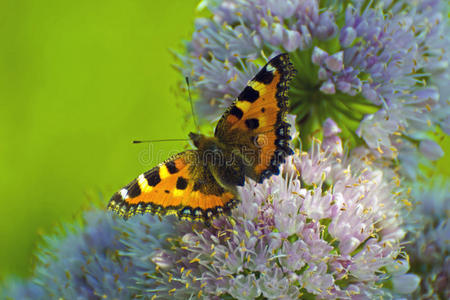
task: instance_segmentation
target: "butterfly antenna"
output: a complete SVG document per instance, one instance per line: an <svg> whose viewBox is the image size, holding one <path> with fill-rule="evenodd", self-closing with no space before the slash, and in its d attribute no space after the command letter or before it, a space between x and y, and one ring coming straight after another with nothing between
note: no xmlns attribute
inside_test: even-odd
<svg viewBox="0 0 450 300"><path fill-rule="evenodd" d="M189 141L189 139L162 139L158 140L134 140L133 142L134 144L143 143L161 142L165 142L180 141Z"/></svg>
<svg viewBox="0 0 450 300"><path fill-rule="evenodd" d="M194 110L193 102L191 96L190 87L189 78L187 77L185 77L185 79L187 86L188 94L191 108L191 112L193 117L194 123L197 130L198 133L200 131L199 126L197 122L196 116Z"/></svg>

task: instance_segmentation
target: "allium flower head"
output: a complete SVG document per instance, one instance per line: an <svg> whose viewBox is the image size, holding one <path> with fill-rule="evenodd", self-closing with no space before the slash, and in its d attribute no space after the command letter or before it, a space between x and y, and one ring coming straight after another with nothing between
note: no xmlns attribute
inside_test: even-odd
<svg viewBox="0 0 450 300"><path fill-rule="evenodd" d="M446 2L437 0L399 1L321 1L227 0L223 1L207 0L201 2L201 8L207 7L212 14L210 18L197 18L195 25L196 30L187 46L188 55L182 57L184 75L192 77L198 96L197 108L202 116L212 119L216 119L239 93L241 89L268 57L281 52L288 52L297 71L297 76L292 82L290 92L291 112L298 116L297 120L304 144L308 144L306 137L310 137L327 118L332 118L343 130L342 136L356 146L364 141L367 146L388 157L396 157L398 150L405 147L418 147L421 139L417 131L432 130L438 125L445 129L449 125L448 93L444 93L445 80L448 76L449 27L445 20Z"/></svg>
<svg viewBox="0 0 450 300"><path fill-rule="evenodd" d="M9 278L5 282L0 283L0 296L4 299L10 300L21 299L45 299L45 295L44 288L30 281L17 278Z"/></svg>
<svg viewBox="0 0 450 300"><path fill-rule="evenodd" d="M132 283L133 266L130 259L119 256L119 251L122 251L125 247L120 240L121 233L114 227L124 221L114 218L102 211L87 211L83 220L84 226L73 225L71 229L67 229L61 234L45 237L46 243L38 255L38 264L36 268L33 281L45 290L47 299L55 298L76 299L91 299L104 297L113 298L132 298L135 292L126 287Z"/></svg>
<svg viewBox="0 0 450 300"><path fill-rule="evenodd" d="M429 180L421 184L415 184L412 192L415 208L409 217L408 225L413 227L408 236L410 241L407 245L406 249L410 255L410 260L412 271L423 276L420 287L416 296L429 297L429 299L439 299L431 297L442 297L440 299L450 299L450 287L449 285L450 277L450 186L446 181L441 178L433 181Z"/></svg>
<svg viewBox="0 0 450 300"><path fill-rule="evenodd" d="M402 205L400 200L401 194L392 180L379 170L375 170L359 159L353 160L322 151L317 142L311 152L295 154L283 165L281 174L259 184L249 180L240 191L242 202L232 213L231 218L223 217L215 220L210 227L196 226L185 222L175 225L177 234L169 239L171 246L153 252L146 264L154 263L157 271L151 277L154 281L141 283L141 289L156 293L157 297L183 299L201 296L209 298L230 296L241 299L253 299L259 297L274 299L294 299L299 297L314 296L329 299L361 299L388 292L379 288L393 273L387 269L394 270L403 257L399 242L405 234L401 227L402 221L399 212ZM134 257L147 257L150 253L144 246L147 238L142 232L141 224L133 223L129 228L127 245Z"/></svg>
<svg viewBox="0 0 450 300"><path fill-rule="evenodd" d="M145 257L136 257L121 254L127 247L123 239L123 229L124 221L101 210L93 210L84 213L82 224L74 224L67 226L59 234L43 237L46 243L40 246L37 256L38 260L32 278L26 281L10 280L6 283L7 287L0 292L0 298L5 299L121 299L133 299L144 292L133 288L139 280L141 259L145 261ZM145 247L146 251L152 252L164 244L164 236L170 232L170 227L151 216L137 216L127 223L144 222L143 229L147 236ZM148 230L151 226L154 231L150 234ZM146 271L150 271L147 265Z"/></svg>

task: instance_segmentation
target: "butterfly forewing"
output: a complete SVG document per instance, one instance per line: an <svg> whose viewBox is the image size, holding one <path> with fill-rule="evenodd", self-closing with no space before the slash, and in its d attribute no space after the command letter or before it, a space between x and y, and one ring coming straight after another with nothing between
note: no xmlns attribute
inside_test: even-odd
<svg viewBox="0 0 450 300"><path fill-rule="evenodd" d="M287 54L281 54L270 60L255 76L246 86L236 100L224 114L216 127L215 136L223 143L239 150L246 159L246 175L260 182L274 174L278 174L280 163L284 162L285 157L293 153L290 144L289 125L285 119L288 106L287 92L289 82L296 73Z"/></svg>

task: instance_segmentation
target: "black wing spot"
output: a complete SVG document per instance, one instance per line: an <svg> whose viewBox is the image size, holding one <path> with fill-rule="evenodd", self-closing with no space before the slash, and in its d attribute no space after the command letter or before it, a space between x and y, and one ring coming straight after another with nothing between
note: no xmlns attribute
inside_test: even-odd
<svg viewBox="0 0 450 300"><path fill-rule="evenodd" d="M273 81L274 77L274 76L273 72L267 71L266 67L264 67L254 78L253 80L256 81L260 82L267 85L271 83Z"/></svg>
<svg viewBox="0 0 450 300"><path fill-rule="evenodd" d="M149 186L153 186L153 187L157 185L157 184L161 182L161 179L159 175L159 168L155 169L157 170L153 170L148 173L147 173L144 175L147 180Z"/></svg>
<svg viewBox="0 0 450 300"><path fill-rule="evenodd" d="M169 190L165 190L165 193L169 194L171 192Z"/></svg>
<svg viewBox="0 0 450 300"><path fill-rule="evenodd" d="M134 198L140 195L141 194L141 190L139 185L136 180L133 180L129 185L128 191L127 195L131 198Z"/></svg>
<svg viewBox="0 0 450 300"><path fill-rule="evenodd" d="M174 161L170 161L165 164L166 168L167 166L168 171L170 174L174 174L178 172L179 171L177 167L176 166Z"/></svg>
<svg viewBox="0 0 450 300"><path fill-rule="evenodd" d="M245 88L238 97L238 100L251 102L252 103L256 101L259 97L259 92L251 87L250 86L246 86Z"/></svg>
<svg viewBox="0 0 450 300"><path fill-rule="evenodd" d="M188 181L184 178L180 176L180 178L179 176L176 183L176 187L178 190L182 190L186 189L187 185L188 185Z"/></svg>
<svg viewBox="0 0 450 300"><path fill-rule="evenodd" d="M235 106L233 106L230 111L230 114L235 116L236 117L240 120L241 119L243 115L243 111L239 108Z"/></svg>
<svg viewBox="0 0 450 300"><path fill-rule="evenodd" d="M261 112L264 113L265 112L265 108L263 108L265 107L261 108Z"/></svg>
<svg viewBox="0 0 450 300"><path fill-rule="evenodd" d="M246 126L250 129L255 129L259 127L259 120L255 118L251 118L253 119L249 119L245 120L245 122Z"/></svg>

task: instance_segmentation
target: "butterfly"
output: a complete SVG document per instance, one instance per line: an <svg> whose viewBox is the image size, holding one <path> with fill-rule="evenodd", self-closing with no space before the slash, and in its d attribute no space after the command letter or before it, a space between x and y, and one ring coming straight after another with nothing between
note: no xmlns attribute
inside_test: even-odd
<svg viewBox="0 0 450 300"><path fill-rule="evenodd" d="M290 144L290 126L285 120L288 107L287 91L289 83L295 74L295 70L287 54L280 54L269 61L248 83L231 106L227 109L216 126L214 136L210 137L191 132L189 136L197 149L180 153L139 176L113 195L107 207L126 219L136 214L150 213L160 216L174 214L182 220L193 220L208 223L217 216L228 214L239 202L237 187L244 185L246 176L260 183L274 174L279 174L279 165L284 162L286 156L293 154Z"/></svg>

